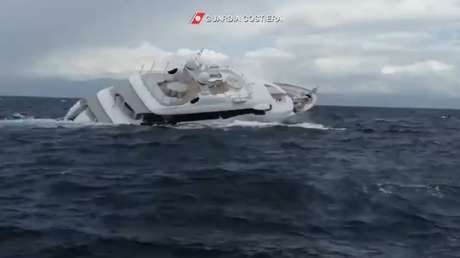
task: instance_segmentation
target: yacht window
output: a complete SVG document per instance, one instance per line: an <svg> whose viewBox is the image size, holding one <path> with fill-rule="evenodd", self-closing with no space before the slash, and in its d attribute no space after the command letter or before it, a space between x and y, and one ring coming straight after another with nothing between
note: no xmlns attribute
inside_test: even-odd
<svg viewBox="0 0 460 258"><path fill-rule="evenodd" d="M114 96L115 104L117 105L126 113L131 117L133 117L135 116L135 112L134 110L125 100L119 93L115 93Z"/></svg>
<svg viewBox="0 0 460 258"><path fill-rule="evenodd" d="M123 101L124 112L129 116L133 118L136 116L134 115L136 115L134 110L133 109L128 103L124 102Z"/></svg>
<svg viewBox="0 0 460 258"><path fill-rule="evenodd" d="M168 74L175 74L178 70L178 68L174 68L174 69L168 71Z"/></svg>
<svg viewBox="0 0 460 258"><path fill-rule="evenodd" d="M194 104L198 102L199 101L199 97L197 97L193 99L189 102L192 104Z"/></svg>
<svg viewBox="0 0 460 258"><path fill-rule="evenodd" d="M135 113L135 112L129 104L125 102L124 104L125 108L129 110L131 113Z"/></svg>

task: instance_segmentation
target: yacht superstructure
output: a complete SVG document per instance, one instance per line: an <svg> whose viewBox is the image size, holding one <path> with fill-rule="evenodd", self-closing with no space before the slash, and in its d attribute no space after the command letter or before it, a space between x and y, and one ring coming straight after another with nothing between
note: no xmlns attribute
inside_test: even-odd
<svg viewBox="0 0 460 258"><path fill-rule="evenodd" d="M158 71L140 72L131 76L128 84L121 86L111 86L100 91L93 97L80 100L72 106L64 118L78 122L96 122L118 124L150 125L157 124L172 124L183 122L222 119L228 119L251 120L273 122L280 122L298 113L305 112L313 107L317 99L316 89L311 90L285 83L271 83L260 80L251 80L227 67L206 64L198 57L188 60L183 67L162 72Z"/></svg>

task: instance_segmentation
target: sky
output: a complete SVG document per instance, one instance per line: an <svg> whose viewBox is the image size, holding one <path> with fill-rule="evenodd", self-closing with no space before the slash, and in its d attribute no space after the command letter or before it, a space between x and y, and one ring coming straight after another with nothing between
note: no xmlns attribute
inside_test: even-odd
<svg viewBox="0 0 460 258"><path fill-rule="evenodd" d="M142 66L161 70L178 65L201 48L205 49L203 56L208 62L231 65L238 71L272 81L279 81L311 87L320 86L320 104L432 107L447 107L460 108L460 0L363 0L241 1L237 0L217 1L90 0L72 1L44 0L1 0L0 5L0 95L59 96L77 97L90 94L116 80L123 80ZM196 11L202 11L209 15L274 15L282 19L279 23L213 23L189 24Z"/></svg>

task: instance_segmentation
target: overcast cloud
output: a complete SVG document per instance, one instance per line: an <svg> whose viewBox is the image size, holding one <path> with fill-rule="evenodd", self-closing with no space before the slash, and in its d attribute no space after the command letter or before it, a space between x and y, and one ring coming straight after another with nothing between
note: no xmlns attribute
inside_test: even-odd
<svg viewBox="0 0 460 258"><path fill-rule="evenodd" d="M38 1L4 0L0 2L0 76L5 80L0 86L0 94L20 94L33 95L40 88L41 95L56 89L56 84L47 88L46 84L29 84L35 80L73 81L70 85L75 88L75 81L81 81L106 78L117 79L124 78L144 65L147 70L154 60L156 70L176 65L201 48L205 48L204 57L212 62L230 64L242 72L263 77L269 80L282 81L308 86L319 85L322 94L340 95L352 99L380 96L386 99L390 96L403 96L410 100L407 105L424 106L416 101L430 95L439 102L431 101L430 105L443 106L443 99L458 99L458 105L449 105L460 107L460 0L370 0L274 1L115 1L60 1L44 0ZM232 14L237 15L279 15L283 19L281 23L259 24L210 24L190 25L189 21L195 11L202 11L212 15ZM66 91L63 83L63 95L75 94L75 89ZM404 103L389 103L389 105L404 105ZM28 83L19 90L17 85Z"/></svg>

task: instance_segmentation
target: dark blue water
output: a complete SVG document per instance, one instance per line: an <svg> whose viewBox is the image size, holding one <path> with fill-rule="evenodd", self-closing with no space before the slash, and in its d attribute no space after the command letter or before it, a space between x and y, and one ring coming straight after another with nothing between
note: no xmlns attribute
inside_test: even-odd
<svg viewBox="0 0 460 258"><path fill-rule="evenodd" d="M460 253L460 111L444 110L318 107L293 125L236 124L216 127L183 127L81 126L52 120L63 116L72 100L1 97L0 103L0 153L0 257L298 257L458 257ZM23 120L10 120L17 111L30 118Z"/></svg>

